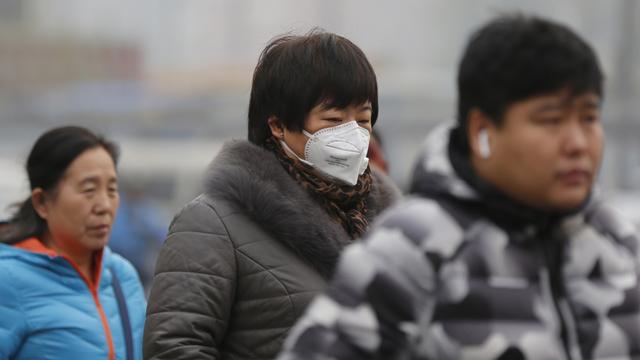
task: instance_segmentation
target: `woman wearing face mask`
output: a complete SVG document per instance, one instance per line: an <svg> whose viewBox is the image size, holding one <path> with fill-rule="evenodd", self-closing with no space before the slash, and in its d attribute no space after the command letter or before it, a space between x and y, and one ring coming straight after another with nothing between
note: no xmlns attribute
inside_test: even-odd
<svg viewBox="0 0 640 360"><path fill-rule="evenodd" d="M146 359L179 359L196 358L229 359L271 359L276 356L288 331L316 293L324 289L341 250L364 233L373 218L398 196L397 189L381 175L367 167L366 152L371 131L378 114L377 85L373 69L360 49L344 37L315 30L304 36L286 36L273 40L263 52L254 73L249 110L249 141L233 141L228 143L212 163L205 182L205 192L190 203L175 217L157 263L156 273L150 295L144 339L144 353Z"/></svg>
<svg viewBox="0 0 640 360"><path fill-rule="evenodd" d="M136 272L129 262L109 250L106 246L118 204L116 164L117 152L114 144L80 127L61 127L46 132L35 142L27 161L27 171L31 189L31 196L22 203L16 214L0 231L0 359L141 359L145 301L142 287Z"/></svg>

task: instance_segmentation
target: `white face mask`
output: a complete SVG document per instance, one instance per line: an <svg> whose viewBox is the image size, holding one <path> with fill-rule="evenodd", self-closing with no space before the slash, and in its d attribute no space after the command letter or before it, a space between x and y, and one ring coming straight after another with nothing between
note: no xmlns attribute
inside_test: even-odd
<svg viewBox="0 0 640 360"><path fill-rule="evenodd" d="M281 140L283 147L301 161L313 167L321 173L350 185L356 185L359 177L367 168L369 160L366 156L370 138L370 134L368 130L358 125L355 120L341 125L322 129L312 135L303 129L303 133L309 138L305 146L305 159L301 159Z"/></svg>

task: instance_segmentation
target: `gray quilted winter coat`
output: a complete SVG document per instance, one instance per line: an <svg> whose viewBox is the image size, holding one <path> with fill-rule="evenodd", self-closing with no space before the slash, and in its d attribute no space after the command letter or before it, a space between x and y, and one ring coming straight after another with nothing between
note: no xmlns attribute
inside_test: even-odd
<svg viewBox="0 0 640 360"><path fill-rule="evenodd" d="M343 247L352 241L340 225L329 218L325 210L300 186L285 171L273 154L246 141L232 141L225 146L210 167L205 184L205 193L186 205L175 217L158 260L148 306L144 337L144 359L274 359L290 328L316 293L323 290ZM368 204L368 217L372 218L399 196L396 188L381 174L374 172L374 181Z"/></svg>

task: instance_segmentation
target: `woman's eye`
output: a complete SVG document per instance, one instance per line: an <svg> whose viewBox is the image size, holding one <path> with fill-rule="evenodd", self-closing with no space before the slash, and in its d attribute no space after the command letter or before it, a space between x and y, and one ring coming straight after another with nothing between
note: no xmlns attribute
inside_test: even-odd
<svg viewBox="0 0 640 360"><path fill-rule="evenodd" d="M327 121L334 122L341 122L342 120L341 118L335 117L329 117L324 119Z"/></svg>

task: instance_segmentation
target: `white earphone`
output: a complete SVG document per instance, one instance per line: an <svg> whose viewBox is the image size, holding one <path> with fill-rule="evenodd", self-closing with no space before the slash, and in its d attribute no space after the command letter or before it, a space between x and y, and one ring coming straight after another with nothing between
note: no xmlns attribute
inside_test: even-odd
<svg viewBox="0 0 640 360"><path fill-rule="evenodd" d="M486 129L481 129L478 134L478 148L480 155L483 159L487 159L491 156L491 151L489 143L489 138L488 133Z"/></svg>

